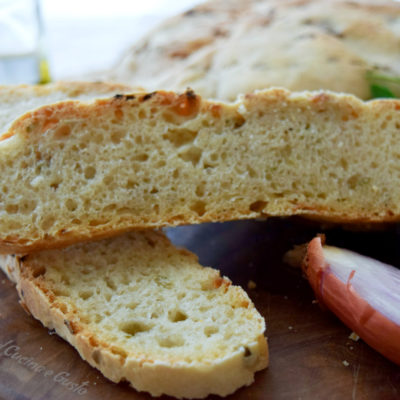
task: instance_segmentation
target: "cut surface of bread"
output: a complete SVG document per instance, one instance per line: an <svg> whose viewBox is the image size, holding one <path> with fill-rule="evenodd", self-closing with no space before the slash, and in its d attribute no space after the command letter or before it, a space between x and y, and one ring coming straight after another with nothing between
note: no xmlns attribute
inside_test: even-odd
<svg viewBox="0 0 400 400"><path fill-rule="evenodd" d="M107 79L142 87L149 91L163 89L184 91L188 86L204 97L228 100L234 100L238 94L276 86L283 87L295 91L323 89L353 94L364 99L370 98L371 94L367 72L372 71L391 77L400 77L400 5L397 1L367 0L350 1L344 0L212 0L199 5L181 15L169 19L136 43L127 51L109 72L93 74L92 79ZM399 84L391 88L400 96ZM385 85L392 85L386 80Z"/></svg>
<svg viewBox="0 0 400 400"><path fill-rule="evenodd" d="M187 251L175 248L161 232L139 231L110 239L78 245L60 250L49 250L22 257L0 256L0 266L15 281L23 306L48 328L54 330L77 349L82 358L101 371L106 377L115 382L128 381L136 390L148 392L155 396L166 394L180 398L201 398L211 394L228 395L240 387L252 383L255 372L266 367L268 363L267 343L264 336L265 322L245 292L213 269L200 266L195 256Z"/></svg>
<svg viewBox="0 0 400 400"><path fill-rule="evenodd" d="M15 121L0 140L0 251L4 253L24 253L42 248L59 247L79 241L110 236L133 229L270 216L306 215L317 219L344 222L387 222L400 220L400 141L400 100L384 100L364 102L352 96L323 92L292 93L281 89L271 89L242 97L236 103L224 103L204 100L190 91L180 95L170 92L123 95L88 102L68 101L47 105L26 114Z"/></svg>

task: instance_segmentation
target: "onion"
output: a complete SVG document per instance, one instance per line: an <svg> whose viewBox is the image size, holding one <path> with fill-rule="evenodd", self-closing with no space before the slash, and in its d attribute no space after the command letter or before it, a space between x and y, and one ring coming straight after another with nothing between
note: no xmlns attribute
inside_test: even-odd
<svg viewBox="0 0 400 400"><path fill-rule="evenodd" d="M319 301L337 315L342 321L368 344L387 358L400 365L400 270L394 267L350 251L328 246L322 246L321 237L316 237L309 243L302 267Z"/></svg>

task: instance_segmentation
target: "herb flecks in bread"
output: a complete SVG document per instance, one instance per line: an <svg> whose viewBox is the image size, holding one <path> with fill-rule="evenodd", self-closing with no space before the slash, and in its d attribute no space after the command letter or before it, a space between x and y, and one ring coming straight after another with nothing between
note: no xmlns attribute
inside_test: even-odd
<svg viewBox="0 0 400 400"><path fill-rule="evenodd" d="M317 219L344 222L386 222L400 220L400 194L396 180L400 178L399 152L400 104L399 100L382 100L363 102L352 96L323 92L293 93L276 88L243 97L234 104L205 100L191 92L180 94L160 91L150 95L139 93L95 100L90 102L68 101L47 105L26 114L14 122L0 143L0 166L2 173L0 189L0 251L22 253L42 248L57 247L83 240L112 236L119 232L135 229L270 216L306 215Z"/></svg>
<svg viewBox="0 0 400 400"><path fill-rule="evenodd" d="M213 269L200 266L194 255L182 249L175 248L161 232L146 231L127 234L111 239L79 245L61 250L49 250L22 257L1 256L0 266L16 283L23 305L49 329L53 329L76 348L82 357L115 383L126 379L137 390L150 392L154 396L167 394L180 398L201 398L211 394L228 395L241 386L252 384L255 372L266 367L268 363L268 349L264 335L265 323L245 292Z"/></svg>

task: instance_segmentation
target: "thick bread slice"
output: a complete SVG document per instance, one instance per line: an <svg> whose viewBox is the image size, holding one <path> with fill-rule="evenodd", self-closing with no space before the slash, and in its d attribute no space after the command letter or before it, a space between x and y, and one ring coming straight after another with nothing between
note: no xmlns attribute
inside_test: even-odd
<svg viewBox="0 0 400 400"><path fill-rule="evenodd" d="M345 222L375 222L396 221L400 219L400 141L400 100L384 100L363 102L352 96L321 92L292 93L281 89L272 89L243 97L234 104L203 100L190 91L181 95L169 92L129 95L97 100L87 103L76 101L61 102L32 111L15 121L0 142L0 250L4 253L23 253L42 248L62 246L83 240L111 236L130 229L269 216L309 215L315 218Z"/></svg>
<svg viewBox="0 0 400 400"><path fill-rule="evenodd" d="M135 44L127 51L110 71L91 75L93 79L107 79L143 87L148 91L163 89L183 91L189 86L203 97L234 100L238 94L275 86L284 87L293 91L322 89L350 93L365 99L371 98L370 84L366 76L368 70L396 77L400 76L400 3L395 1L367 0L211 0L166 21ZM400 96L399 84L391 88Z"/></svg>
<svg viewBox="0 0 400 400"><path fill-rule="evenodd" d="M268 363L267 343L264 335L265 323L244 291L225 278L221 278L218 271L200 266L195 256L187 251L175 248L161 232L145 231L126 234L112 239L82 244L61 250L50 250L23 257L1 256L0 266L17 281L17 288L23 305L49 329L55 329L58 334L74 346L83 358L114 382L127 381L137 390L149 392L154 396L166 394L180 398L202 398L212 393L224 396L253 381L255 372L266 367Z"/></svg>

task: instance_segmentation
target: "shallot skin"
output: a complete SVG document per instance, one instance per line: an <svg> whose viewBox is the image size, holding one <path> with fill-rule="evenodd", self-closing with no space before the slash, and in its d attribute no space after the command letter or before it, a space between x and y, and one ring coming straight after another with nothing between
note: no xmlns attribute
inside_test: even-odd
<svg viewBox="0 0 400 400"><path fill-rule="evenodd" d="M361 272L355 264L354 270L350 273L346 282L341 281L332 271L332 267L328 262L324 253L324 249L320 238L316 237L309 244L307 248L307 253L302 266L303 271L312 287L319 302L324 305L334 313L346 325L360 336L370 346L395 363L400 365L400 326L381 313L380 310L374 308L357 292L352 284L353 275ZM376 279L379 279L379 269L377 266Z"/></svg>

